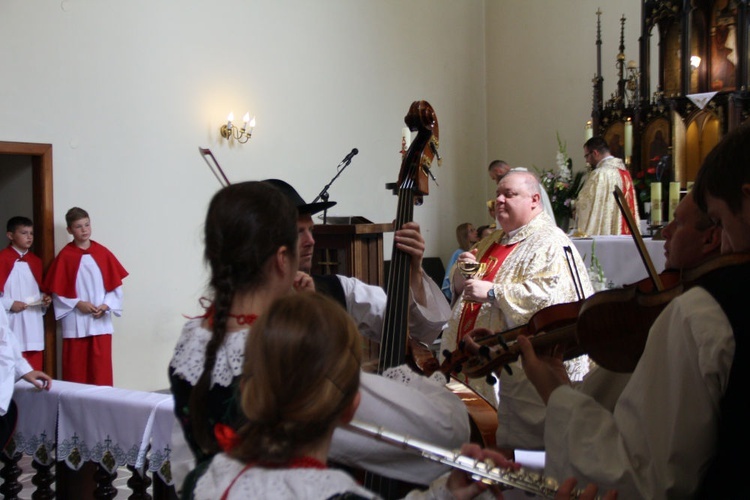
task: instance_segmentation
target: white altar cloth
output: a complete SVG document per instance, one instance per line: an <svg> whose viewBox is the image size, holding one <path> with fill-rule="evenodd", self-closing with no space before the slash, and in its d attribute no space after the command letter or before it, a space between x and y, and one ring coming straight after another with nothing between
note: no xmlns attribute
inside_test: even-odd
<svg viewBox="0 0 750 500"><path fill-rule="evenodd" d="M147 455L150 461L149 470L158 472L168 485L172 483L169 468L172 428L175 423L172 395L74 383L54 380L50 391L39 391L23 380L16 383L14 398L19 409L18 427L14 439L18 450L32 456L37 461L47 465L55 460L64 461L72 470L77 470L87 461L98 463L110 472L123 465L130 465L142 471Z"/></svg>
<svg viewBox="0 0 750 500"><path fill-rule="evenodd" d="M571 238L574 244L583 258L587 267L591 266L592 245L595 241L595 253L603 269L607 281L611 281L616 288L628 284L635 283L647 277L648 273L634 242L632 236L597 236L592 238ZM665 268L664 241L644 237L644 242L657 273L661 273Z"/></svg>

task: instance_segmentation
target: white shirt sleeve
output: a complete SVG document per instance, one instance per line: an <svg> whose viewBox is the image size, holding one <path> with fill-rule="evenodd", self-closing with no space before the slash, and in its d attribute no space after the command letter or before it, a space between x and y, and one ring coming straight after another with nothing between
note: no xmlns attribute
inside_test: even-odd
<svg viewBox="0 0 750 500"><path fill-rule="evenodd" d="M726 316L711 295L697 286L671 302L652 326L643 355L618 401L612 413L589 397L569 387L560 387L553 392L548 403L545 433L547 473L559 479L572 475L578 477L581 486L593 481L604 489L617 488L620 498L688 498L695 494L709 462L715 454L720 402L727 386L735 348L733 332Z"/></svg>
<svg viewBox="0 0 750 500"><path fill-rule="evenodd" d="M402 366L396 370L405 375L400 382L381 376L362 373L360 392L361 402L354 418L364 422L383 427L393 432L418 439L446 449L456 449L469 440L470 431L467 412L463 403L443 385L434 380L415 374L408 367ZM445 466L423 459L419 455L388 444L379 442L344 429L336 429L329 457L341 463L362 467L368 470L395 478L420 484L427 484L447 470Z"/></svg>
<svg viewBox="0 0 750 500"><path fill-rule="evenodd" d="M4 415L7 411L9 404L13 394L15 381L33 369L26 360L22 357L20 348L14 334L7 326L7 318L4 311L0 311L0 415Z"/></svg>
<svg viewBox="0 0 750 500"><path fill-rule="evenodd" d="M387 297L384 290L377 286L369 285L355 278L338 275L347 302L347 311L354 320L363 336L375 342L380 342L387 302ZM423 272L423 280L427 302L424 307L416 303L410 291L410 316L409 325L412 338L429 344L438 336L443 326L450 317L451 310L438 286Z"/></svg>

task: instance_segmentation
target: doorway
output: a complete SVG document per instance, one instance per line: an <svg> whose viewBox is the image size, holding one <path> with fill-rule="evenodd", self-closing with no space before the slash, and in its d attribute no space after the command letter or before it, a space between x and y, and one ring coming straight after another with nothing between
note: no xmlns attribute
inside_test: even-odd
<svg viewBox="0 0 750 500"><path fill-rule="evenodd" d="M55 252L54 239L53 188L52 163L52 144L43 144L0 141L0 178L0 189L8 188L18 192L13 196L20 200L31 200L26 202L31 208L35 234L33 250L42 260L45 272L53 260ZM44 371L55 378L57 374L57 347L56 324L53 314L47 314L44 321L45 333ZM7 218L2 221L3 228Z"/></svg>

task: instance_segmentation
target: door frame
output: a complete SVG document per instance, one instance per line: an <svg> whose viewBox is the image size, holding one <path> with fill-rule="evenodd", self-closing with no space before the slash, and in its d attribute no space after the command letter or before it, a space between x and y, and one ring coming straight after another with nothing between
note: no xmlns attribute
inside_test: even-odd
<svg viewBox="0 0 750 500"><path fill-rule="evenodd" d="M34 245L35 253L41 258L45 273L55 255L54 232L53 190L52 157L52 144L47 144L0 141L0 155L22 155L31 157L32 173L32 185L34 232L35 232ZM57 345L56 322L53 314L47 314L44 319L45 333L44 371L53 377L57 376Z"/></svg>

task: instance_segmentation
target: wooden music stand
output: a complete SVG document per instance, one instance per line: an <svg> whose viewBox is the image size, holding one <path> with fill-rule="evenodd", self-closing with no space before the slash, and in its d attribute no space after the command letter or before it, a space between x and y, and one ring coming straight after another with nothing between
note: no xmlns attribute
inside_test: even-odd
<svg viewBox="0 0 750 500"><path fill-rule="evenodd" d="M313 232L315 240L315 252L313 258L312 273L321 275L338 274L357 278L368 284L380 286L384 286L384 274L383 233L393 231L392 223L372 223L361 217L349 218L352 223L340 224L322 224L313 226Z"/></svg>

